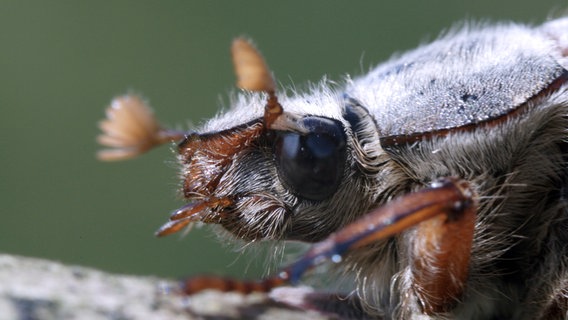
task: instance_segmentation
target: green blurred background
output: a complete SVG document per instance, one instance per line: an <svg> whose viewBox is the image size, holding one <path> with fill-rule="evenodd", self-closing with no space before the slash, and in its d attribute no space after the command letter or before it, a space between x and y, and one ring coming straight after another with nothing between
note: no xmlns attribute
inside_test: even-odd
<svg viewBox="0 0 568 320"><path fill-rule="evenodd" d="M568 6L567 1L402 1L386 3L379 1L70 1L2 1L0 8L0 252L47 258L121 273L148 274L174 277L202 272L239 275L250 266L247 277L257 276L264 259L256 255L238 255L217 240L207 228L192 231L187 237L154 238L153 233L167 218L169 212L183 204L175 192L178 182L172 151L164 147L136 160L117 163L100 163L95 160L97 123L111 98L130 90L143 94L151 103L163 123L185 129L190 121L197 124L215 114L234 82L228 47L233 38L243 34L254 38L281 83L298 85L326 74L336 80L346 73L357 75L361 69L386 59L394 52L412 48L422 41L434 38L443 29L462 19L507 20L538 23L550 16L560 15Z"/></svg>

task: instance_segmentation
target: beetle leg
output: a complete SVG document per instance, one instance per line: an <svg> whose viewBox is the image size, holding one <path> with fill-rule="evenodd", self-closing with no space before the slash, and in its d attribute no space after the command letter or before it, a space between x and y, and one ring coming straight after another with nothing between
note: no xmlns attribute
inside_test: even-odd
<svg viewBox="0 0 568 320"><path fill-rule="evenodd" d="M438 312L445 309L447 304L457 298L461 293L467 276L475 213L475 199L467 183L453 179L445 179L435 183L429 188L404 196L376 209L333 234L325 240L316 244L297 262L285 268L276 276L257 282L250 282L212 277L198 277L187 280L184 284L183 292L190 294L207 289L248 293L253 291L266 292L277 286L289 283L297 283L305 272L328 260L339 262L344 254L352 250L398 234L414 226L419 225L416 231L417 237L414 246L411 266L414 279L414 288L425 313Z"/></svg>
<svg viewBox="0 0 568 320"><path fill-rule="evenodd" d="M434 314L451 310L463 292L467 278L476 216L475 206L469 205L464 206L456 203L457 207L447 214L434 217L423 222L418 225L412 238L410 258L411 263L410 268L412 276L412 289L416 295L423 312L427 314Z"/></svg>

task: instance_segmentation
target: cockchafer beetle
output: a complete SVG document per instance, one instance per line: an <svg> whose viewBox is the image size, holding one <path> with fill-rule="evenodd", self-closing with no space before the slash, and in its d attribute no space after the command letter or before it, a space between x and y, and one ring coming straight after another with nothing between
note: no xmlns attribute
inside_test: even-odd
<svg viewBox="0 0 568 320"><path fill-rule="evenodd" d="M197 277L184 283L187 294L207 288L245 292L270 290L279 285L297 282L305 271L326 260L335 261L334 270L354 276L357 295L366 315L385 319L434 318L476 319L547 319L568 317L568 213L567 205L568 109L568 18L561 18L536 27L507 23L492 26L468 24L412 51L396 56L363 75L336 85L325 79L302 92L294 91L278 94L272 75L258 52L246 39L236 39L232 48L239 88L245 89L232 103L231 109L207 122L196 132L172 131L159 126L145 103L138 97L126 96L115 99L101 125L100 143L113 148L99 152L100 159L111 160L133 157L162 143L177 141L183 181L182 193L189 203L173 213L157 235L172 234L197 221L221 226L234 237L245 241L270 240L297 240L315 244L303 257L274 276L258 282Z"/></svg>

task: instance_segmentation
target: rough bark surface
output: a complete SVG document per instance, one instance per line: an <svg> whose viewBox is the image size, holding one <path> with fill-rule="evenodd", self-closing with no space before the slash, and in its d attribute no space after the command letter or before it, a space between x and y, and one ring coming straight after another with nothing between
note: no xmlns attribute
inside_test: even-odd
<svg viewBox="0 0 568 320"><path fill-rule="evenodd" d="M271 295L256 294L246 295L208 291L189 297L177 295L166 289L175 287L175 281L158 278L111 274L88 268L68 265L39 259L0 254L0 319L30 320L71 319L118 319L123 320L146 319L205 319L209 320L248 319L338 319L335 315L294 307L287 303L279 302ZM297 299L309 295L310 291L306 289L289 288L283 290L280 295L284 301L287 295L291 295L291 299Z"/></svg>

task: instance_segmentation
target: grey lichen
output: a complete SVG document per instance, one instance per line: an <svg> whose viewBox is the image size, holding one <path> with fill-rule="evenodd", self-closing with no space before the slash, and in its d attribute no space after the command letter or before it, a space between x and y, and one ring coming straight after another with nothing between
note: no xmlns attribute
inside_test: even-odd
<svg viewBox="0 0 568 320"><path fill-rule="evenodd" d="M315 311L306 311L275 300L264 294L243 295L235 293L224 293L208 291L189 297L176 294L163 288L171 288L176 285L175 281L150 277L116 275L89 268L65 265L60 263L38 259L0 254L0 319L21 320L82 319L114 319L118 320L151 319L159 320L196 319L330 319L330 315L323 314Z"/></svg>

